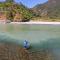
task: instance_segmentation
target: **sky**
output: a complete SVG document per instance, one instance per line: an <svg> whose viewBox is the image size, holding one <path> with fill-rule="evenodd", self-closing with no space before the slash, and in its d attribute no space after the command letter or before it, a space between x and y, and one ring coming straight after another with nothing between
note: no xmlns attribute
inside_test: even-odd
<svg viewBox="0 0 60 60"><path fill-rule="evenodd" d="M38 4L41 4L47 1L48 0L14 0L18 3L21 2L26 6L29 8L31 8ZM0 0L1 1L6 1L4 0Z"/></svg>

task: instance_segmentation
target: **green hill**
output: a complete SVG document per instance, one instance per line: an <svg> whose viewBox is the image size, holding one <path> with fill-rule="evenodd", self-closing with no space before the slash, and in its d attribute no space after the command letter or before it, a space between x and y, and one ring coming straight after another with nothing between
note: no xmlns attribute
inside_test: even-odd
<svg viewBox="0 0 60 60"><path fill-rule="evenodd" d="M26 7L22 3L18 4L12 0L6 0L5 2L0 2L0 12L1 12L1 9L4 12L4 10L8 17L6 18L10 20L13 21L13 20L16 14L18 14L19 15L20 14L21 16L18 16L21 17L21 21L26 21L27 20L27 21L30 20L32 18L32 14L31 11ZM20 19L18 19L19 21ZM22 17L21 16L22 16Z"/></svg>

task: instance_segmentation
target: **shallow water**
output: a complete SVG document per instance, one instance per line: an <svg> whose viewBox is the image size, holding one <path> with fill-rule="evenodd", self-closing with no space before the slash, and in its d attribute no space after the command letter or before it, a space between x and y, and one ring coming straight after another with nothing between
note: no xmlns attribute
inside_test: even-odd
<svg viewBox="0 0 60 60"><path fill-rule="evenodd" d="M24 24L26 25L22 24L24 25L20 24L0 24L0 42L4 42L11 43L19 44L19 45L23 46L23 44L24 40L28 40L30 43L32 47L31 50L38 50L42 48L50 50L52 50L55 57L55 60L60 60L60 56L59 58L60 54L60 25L28 25Z"/></svg>
<svg viewBox="0 0 60 60"><path fill-rule="evenodd" d="M52 41L57 40L59 41L60 37L60 25L28 25L24 24L26 25L22 24L24 25L20 24L0 24L0 41L4 41L8 42L6 41L11 42L18 42L16 43L21 44L25 41L23 40L28 40L30 43L34 45L35 43L35 46L44 44L46 45L48 42L48 41L52 40L50 41L54 40ZM51 41L50 45L52 43ZM46 44L44 43L47 42ZM41 46L37 46L39 47ZM38 45L36 45L36 44L37 44ZM38 47L36 47L36 48L37 48Z"/></svg>

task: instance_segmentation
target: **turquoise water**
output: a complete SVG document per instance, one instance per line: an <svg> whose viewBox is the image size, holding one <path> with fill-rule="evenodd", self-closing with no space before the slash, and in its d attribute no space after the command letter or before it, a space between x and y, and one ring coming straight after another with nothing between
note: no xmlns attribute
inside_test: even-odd
<svg viewBox="0 0 60 60"><path fill-rule="evenodd" d="M28 25L24 24L26 25L22 24L0 24L0 42L5 43L12 43L20 45L23 47L23 44L24 40L28 40L29 41L31 45L31 49L29 50L38 50L44 48L42 49L47 49L51 51L51 49L53 54L54 54L55 59L53 60L60 60L60 25Z"/></svg>
<svg viewBox="0 0 60 60"><path fill-rule="evenodd" d="M59 42L60 38L60 25L28 25L24 24L26 25L22 24L0 24L0 42L6 42L11 43L9 42L14 43L21 45L22 47L23 45L23 43L25 39L28 40L33 48L31 49L35 49L46 48L57 48L55 47L60 48L60 40Z"/></svg>

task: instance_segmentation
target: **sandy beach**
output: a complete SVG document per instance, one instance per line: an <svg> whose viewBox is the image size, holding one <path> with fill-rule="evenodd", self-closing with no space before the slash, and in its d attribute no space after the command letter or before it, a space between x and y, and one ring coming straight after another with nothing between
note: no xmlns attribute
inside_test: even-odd
<svg viewBox="0 0 60 60"><path fill-rule="evenodd" d="M9 24L55 24L53 25L57 24L60 24L60 22L12 22Z"/></svg>

